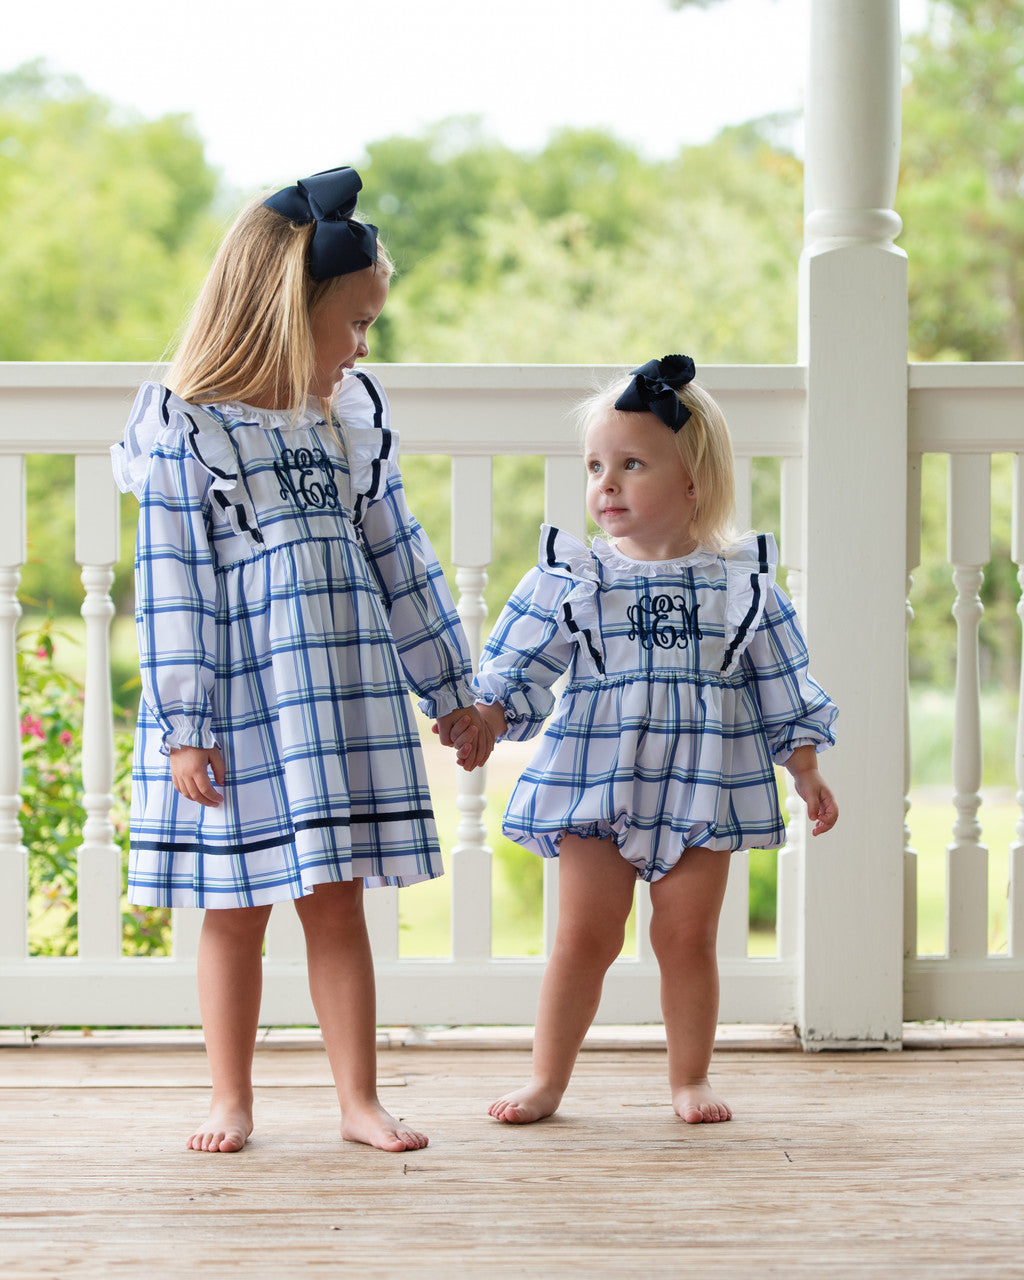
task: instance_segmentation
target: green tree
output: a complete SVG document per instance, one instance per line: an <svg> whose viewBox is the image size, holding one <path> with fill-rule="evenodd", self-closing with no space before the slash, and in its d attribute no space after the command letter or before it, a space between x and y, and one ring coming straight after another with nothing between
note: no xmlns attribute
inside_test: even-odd
<svg viewBox="0 0 1024 1280"><path fill-rule="evenodd" d="M796 280L802 223L802 177L799 162L770 139L775 120L726 131L706 147L685 149L673 162L648 161L602 130L563 130L534 156L498 149L462 120L440 125L421 140L395 139L372 146L365 213L377 220L400 266L374 356L413 361L627 363L665 346L685 346L707 362L793 360L795 353Z"/></svg>
<svg viewBox="0 0 1024 1280"><path fill-rule="evenodd" d="M0 220L4 228L4 247L0 259L0 360L158 360L172 338L200 282L216 238L213 205L218 183L190 119L175 114L149 121L115 107L73 78L50 74L38 61L0 77ZM40 456L29 463L29 559L21 578L24 602L62 615L78 611L81 594L76 568L54 574L56 564L67 564L73 530L72 459ZM124 573L117 584L120 596L130 587Z"/></svg>
<svg viewBox="0 0 1024 1280"><path fill-rule="evenodd" d="M0 219L4 227L4 251L0 258L0 358L8 360L156 360L173 334L205 268L205 256L213 238L209 213L216 188L216 175L204 159L202 145L188 116L166 116L150 122L116 108L75 79L51 74L38 61L0 77Z"/></svg>
<svg viewBox="0 0 1024 1280"><path fill-rule="evenodd" d="M909 257L910 349L917 359L1018 360L1024 358L1024 116L1024 0L936 0L930 6L927 30L907 40L901 182L898 206L905 226L901 241Z"/></svg>

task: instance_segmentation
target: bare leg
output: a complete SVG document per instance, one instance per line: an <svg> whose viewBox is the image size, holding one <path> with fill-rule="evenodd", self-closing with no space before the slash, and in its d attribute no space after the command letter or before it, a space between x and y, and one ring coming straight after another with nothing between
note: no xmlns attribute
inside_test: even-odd
<svg viewBox="0 0 1024 1280"><path fill-rule="evenodd" d="M578 1051L598 1009L605 973L622 949L625 922L631 908L636 880L636 870L622 857L612 840L585 839L566 835L561 842L559 857L559 915L554 948L542 981L534 1040L531 1080L523 1087L507 1094L491 1105L489 1115L508 1123L529 1123L554 1113L568 1084Z"/></svg>
<svg viewBox="0 0 1024 1280"><path fill-rule="evenodd" d="M696 848L686 850L678 865L651 886L652 914L650 937L661 972L661 999L668 1049L669 1080L675 1112L689 1123L730 1120L732 1110L709 1087L708 1070L713 1050L718 1013L719 985L716 946L718 922L728 876L730 854Z"/></svg>
<svg viewBox="0 0 1024 1280"><path fill-rule="evenodd" d="M186 1145L193 1150L232 1152L242 1149L253 1128L252 1060L257 1032L262 988L262 942L271 910L270 906L206 911L197 952L197 975L201 1014L212 1083L210 1112L206 1124L194 1130Z"/></svg>
<svg viewBox="0 0 1024 1280"><path fill-rule="evenodd" d="M363 880L317 885L313 893L295 901L296 908L305 933L310 990L329 1059L342 1114L342 1138L397 1152L427 1146L428 1138L392 1117L379 1103L376 1079L376 1011L373 961L363 913Z"/></svg>

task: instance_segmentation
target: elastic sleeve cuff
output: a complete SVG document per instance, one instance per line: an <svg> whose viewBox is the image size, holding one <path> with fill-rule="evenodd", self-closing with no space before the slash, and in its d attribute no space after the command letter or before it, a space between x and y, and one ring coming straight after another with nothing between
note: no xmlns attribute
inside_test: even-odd
<svg viewBox="0 0 1024 1280"><path fill-rule="evenodd" d="M199 725L183 716L173 716L168 719L172 729L165 733L160 749L162 754L169 755L172 749L186 747L210 750L218 745L209 725L209 720Z"/></svg>
<svg viewBox="0 0 1024 1280"><path fill-rule="evenodd" d="M806 736L796 738L772 750L773 761L776 765L783 766L787 763L794 751L801 746L813 746L818 754L827 749L831 744L827 741Z"/></svg>
<svg viewBox="0 0 1024 1280"><path fill-rule="evenodd" d="M430 719L436 719L457 709L472 707L477 700L476 695L467 680L454 688L439 689L421 698L418 705L422 713Z"/></svg>

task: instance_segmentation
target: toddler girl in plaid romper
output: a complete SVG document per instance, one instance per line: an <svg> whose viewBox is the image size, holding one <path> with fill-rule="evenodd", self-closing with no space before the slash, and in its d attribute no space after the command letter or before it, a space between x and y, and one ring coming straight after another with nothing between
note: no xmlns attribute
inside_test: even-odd
<svg viewBox="0 0 1024 1280"><path fill-rule="evenodd" d="M251 1066L260 1006L261 948L272 903L293 900L305 932L310 985L341 1104L343 1137L389 1150L417 1149L428 1139L384 1112L376 1095L374 980L362 903L363 885L408 885L443 873L417 731L407 697L410 684L465 768L483 763L492 741L473 705L470 658L455 608L433 551L405 504L386 398L377 380L354 366L368 352L366 334L386 299L391 266L372 226L352 220L360 179L344 167L314 176L246 208L229 232L205 283L165 386L146 383L139 392L122 444L112 449L118 484L139 498L136 605L143 689L133 770L129 896L134 903L206 908L198 955L200 1005L213 1084L210 1116L188 1139L193 1150L232 1151L242 1148L252 1128Z"/></svg>
<svg viewBox="0 0 1024 1280"><path fill-rule="evenodd" d="M621 949L637 876L651 883L651 942L658 961L674 1111L688 1123L728 1120L732 1112L707 1082L718 1012L716 933L732 849L780 846L785 836L773 765L785 764L819 834L833 827L839 811L816 766L816 753L833 742L834 705L808 674L806 648L791 605L774 584L777 554L770 534L737 539L731 529L734 495L732 447L724 419L715 401L695 383L690 357L669 356L645 365L582 407L588 512L608 537L589 546L553 527L542 528L539 563L521 582L490 635L476 682L483 712L495 735L524 740L539 732L555 704L550 687L566 671L568 682L531 763L512 793L504 818L504 834L545 857L559 857L559 910L555 946L542 983L530 1082L491 1105L492 1117L522 1124L550 1115L561 1102L580 1044L598 1008L604 974Z"/></svg>

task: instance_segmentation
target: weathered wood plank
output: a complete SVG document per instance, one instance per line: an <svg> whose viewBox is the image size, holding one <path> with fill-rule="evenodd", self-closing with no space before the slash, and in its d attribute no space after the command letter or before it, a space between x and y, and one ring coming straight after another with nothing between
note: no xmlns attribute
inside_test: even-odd
<svg viewBox="0 0 1024 1280"><path fill-rule="evenodd" d="M499 1125L484 1114L488 1101L525 1075L527 1051L396 1047L380 1053L381 1093L386 1105L431 1133L428 1149L397 1156L339 1142L335 1100L321 1050L314 1045L260 1049L257 1054L257 1133L244 1154L217 1157L183 1150L184 1134L205 1105L205 1060L193 1047L79 1049L42 1044L0 1050L0 1265L6 1280L55 1275L82 1277L207 1274L399 1277L553 1276L583 1271L593 1276L701 1274L726 1277L925 1274L944 1278L1019 1276L1024 1242L1024 1046L869 1055L720 1052L714 1064L716 1082L737 1111L730 1125L686 1127L669 1110L662 1049L594 1049L583 1054L560 1116L526 1129Z"/></svg>

